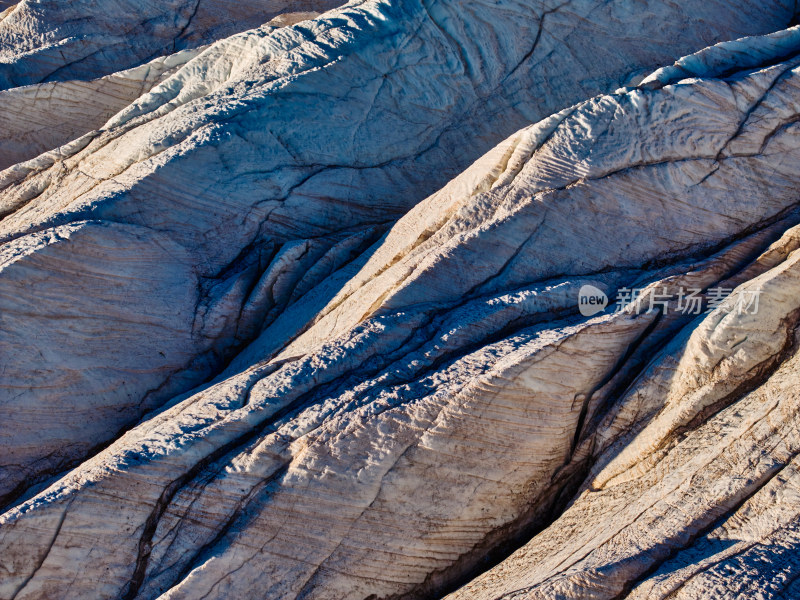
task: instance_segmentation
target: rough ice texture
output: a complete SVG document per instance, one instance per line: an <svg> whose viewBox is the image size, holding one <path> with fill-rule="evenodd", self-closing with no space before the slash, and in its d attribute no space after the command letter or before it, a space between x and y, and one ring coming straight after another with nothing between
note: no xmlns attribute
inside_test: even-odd
<svg viewBox="0 0 800 600"><path fill-rule="evenodd" d="M77 80L36 84L0 91L0 170L35 157L42 153L65 144L90 131L101 128L108 119L175 71L199 53L201 49L181 51L166 57L160 57L142 65L90 81Z"/></svg>
<svg viewBox="0 0 800 600"><path fill-rule="evenodd" d="M147 2L135 19L68 21L80 1L46 11L47 3L23 2L0 22L0 55L9 85L33 84L4 91L0 115L30 141L0 134L7 169L0 173L0 352L3 362L0 390L0 598L427 598L453 592L453 598L711 598L766 590L791 597L799 572L794 558L798 453L795 330L800 314L800 33L790 23L794 2L609 3L589 0L547 5L531 2L360 2L313 18L286 16L193 50L171 51L219 36L222 5L202 2L176 35L168 28L142 29L141 14L181 15L181 7ZM696 318L677 311L681 289L761 290L757 314L735 311L734 300ZM55 43L82 49L96 28L138 31L142 49L103 42L103 51L47 74L44 59ZM577 291L587 283L614 297L621 288L645 288L640 302L589 318L577 314ZM22 17L41 35L29 57L18 40ZM33 95L31 122L14 117ZM80 28L73 38L61 39L62 27ZM31 135L48 121L62 128Z"/></svg>
<svg viewBox="0 0 800 600"><path fill-rule="evenodd" d="M0 89L51 81L95 79L186 48L196 47L235 33L259 26L282 14L313 11L320 12L343 4L338 0L101 0L73 0L66 2L59 0L22 0L0 13Z"/></svg>
<svg viewBox="0 0 800 600"><path fill-rule="evenodd" d="M96 335L96 305L80 276L67 277L55 298L39 292L33 311L14 273L30 261L9 261L0 275L0 285L8 289L2 319L19 323L44 320L62 311L67 297L74 317L61 325L59 341L37 336L25 345L31 350L14 355L0 389L0 436L14 451L0 467L0 495L13 493L31 477L62 469L160 403L213 375L237 351L302 295L305 311L290 321L297 329L304 326L335 288L304 294L375 241L392 221L514 129L605 88L613 89L634 69L717 40L775 28L791 19L791 2L750 3L700 2L679 6L654 1L647 4L653 17L642 22L640 9L590 0L542 7L539 3L491 2L390 3L370 0L285 28L265 26L220 40L181 66L97 130L0 173L0 236L9 254L24 253L34 235L67 225L88 230L51 246L53 266L96 251L92 231L108 222L132 231L129 253L141 257L150 282L142 287L128 274L131 259L104 255L110 285L117 285L112 341ZM23 421L37 423L37 444L20 443L30 425L20 427L20 406L29 407ZM159 365L132 376L145 346ZM20 342L13 325L0 330L0 344L9 349ZM85 411L105 406L118 415L94 424ZM75 347L96 358L93 364L76 364L71 357ZM54 422L48 414L54 403L63 407L65 420ZM175 316L166 327L150 317L171 310ZM6 19L40 9L22 2ZM270 339L278 345L290 340L291 330ZM154 245L164 258L145 263ZM180 251L161 251L164 237ZM92 19L81 26L96 28L103 22ZM48 24L62 14L58 11L41 22ZM62 381L55 389L45 381Z"/></svg>

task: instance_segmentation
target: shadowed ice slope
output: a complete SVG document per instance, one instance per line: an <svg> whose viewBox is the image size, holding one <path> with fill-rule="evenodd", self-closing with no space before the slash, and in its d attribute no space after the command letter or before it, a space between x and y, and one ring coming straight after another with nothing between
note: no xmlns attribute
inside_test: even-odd
<svg viewBox="0 0 800 600"><path fill-rule="evenodd" d="M102 187L75 177L77 165L101 169L92 159L108 130L59 167L38 167L26 182L47 181L50 187L6 219L9 253L10 275L27 281L70 258L98 281L94 296L108 295L105 252L124 257L129 279L158 291L159 263L169 264L169 281L188 280L186 301L175 301L180 285L169 292L173 328L182 312L214 330L211 347L223 336L242 335L238 354L213 381L170 400L104 449L0 516L0 598L420 598L440 595L464 583L455 598L615 598L626 592L715 598L720 585L744 586L767 580L790 595L795 566L780 555L791 542L796 511L771 499L793 496L793 461L797 452L794 341L799 305L800 30L794 29L708 48L627 88L583 102L514 133L433 195L415 205L383 236L338 204L341 230L314 234L302 211L325 203L295 203L297 222L261 220L268 224L197 305L190 291L209 265L225 265L219 253L239 251L222 213L192 245L201 199L184 206L183 229L163 233L171 213L155 221L140 195L139 213L122 213L138 187L158 180L161 168L175 175L197 155L208 158L208 172L195 175L195 193L214 169L213 155L176 141L188 153L110 181L131 186L81 207L59 200L59 190L72 185ZM577 311L578 290L589 283L613 297L623 288L643 289L638 302L582 318ZM689 288L708 301L717 287L735 291L726 302L696 316L678 311ZM6 445L25 458L36 452L18 426ZM157 329L164 317L154 302L140 326ZM758 290L758 312L737 310L737 300ZM174 330L169 352L198 349ZM721 572L738 568L750 576L721 585ZM41 231L14 237L23 215ZM518 545L520 550L470 582L474 575ZM138 256L137 240L162 253ZM236 187L217 201L236 207ZM101 214L127 214L130 220L89 218ZM229 143L207 131L200 140Z"/></svg>
<svg viewBox="0 0 800 600"><path fill-rule="evenodd" d="M285 28L267 25L222 39L199 53L169 57L173 65L152 81L153 87L96 130L0 173L0 249L0 347L5 372L0 384L0 441L8 450L0 459L0 495L10 501L37 480L74 464L150 410L218 373L232 356L302 298L304 305L265 336L276 349L305 327L361 263L356 263L310 295L312 288L365 252L394 220L515 129L598 92L613 89L633 71L721 39L780 28L792 18L793 2L647 2L639 6L584 0L555 4L527 1L391 2L368 0ZM737 157L708 180L710 211L726 215L712 228L693 223L673 244L632 240L634 251L604 247L598 255L576 260L555 248L565 240L543 234L557 222L539 223L544 213L528 212L529 196L552 186L552 204L562 208L569 175L528 174L508 183L509 198L527 199L517 207L502 204L468 218L501 230L503 266L479 266L442 297L420 262L419 284L432 291L427 301L448 300L477 284L484 295L550 276L632 265L665 252L675 256L705 249L787 208L795 182L782 164L749 148L753 156ZM711 170L714 157L775 71L769 71L739 94L722 84L709 84L686 105L703 109L709 139L675 138L676 148L658 145L637 155L635 143L596 166L589 159L584 168L593 177L652 160L664 161L665 185L700 180ZM776 171L771 199L761 203L748 194L735 209L715 182L752 187L764 160ZM575 124L598 136L616 111L647 110L633 97L600 101ZM331 308L309 339L332 340L362 317L347 303ZM389 310L416 301L414 281L398 278L391 289L358 293ZM23 15L40 10L44 29L80 8L78 3L63 4L51 15L42 3L22 3L0 23L8 33ZM535 226L546 240L541 267L526 267L513 256L525 256ZM69 23L69 27L98 27L126 7L115 2L101 18ZM501 165L512 152L510 179L530 140L491 159ZM638 236L648 235L652 211L643 209L630 220L641 225ZM463 239L452 265L486 242ZM694 167L689 175L669 163L683 152ZM134 14L141 16L151 9L181 15L162 3L150 3ZM616 195L627 185L623 177L610 179ZM692 119L675 113L664 127ZM8 52L21 50L9 37L2 45ZM385 260L389 246L384 244L376 260ZM447 207L427 218L445 218ZM453 233L466 226L459 215ZM770 148L787 142L778 135ZM130 61L113 59L115 69ZM567 217L555 207L554 219Z"/></svg>
<svg viewBox="0 0 800 600"><path fill-rule="evenodd" d="M8 8L0 6L0 34L0 90L48 81L83 80L94 79L187 48L193 48L260 25L283 13L329 10L344 3L336 0L74 0L67 2L56 0L22 0Z"/></svg>

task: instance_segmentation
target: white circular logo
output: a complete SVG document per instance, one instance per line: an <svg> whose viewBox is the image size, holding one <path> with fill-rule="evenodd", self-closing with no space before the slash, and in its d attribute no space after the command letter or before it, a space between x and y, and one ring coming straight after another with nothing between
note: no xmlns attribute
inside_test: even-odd
<svg viewBox="0 0 800 600"><path fill-rule="evenodd" d="M608 298L605 292L590 284L586 284L579 289L579 309L581 314L586 317L590 317L604 310L608 304Z"/></svg>

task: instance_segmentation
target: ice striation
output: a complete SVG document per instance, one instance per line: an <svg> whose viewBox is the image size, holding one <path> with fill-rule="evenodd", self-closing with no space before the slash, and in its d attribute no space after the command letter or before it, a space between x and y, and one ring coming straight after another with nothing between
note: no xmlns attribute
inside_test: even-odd
<svg viewBox="0 0 800 600"><path fill-rule="evenodd" d="M515 129L605 88L614 90L631 70L675 54L678 28L692 51L716 39L773 28L793 18L788 1L759 5L706 2L684 7L652 2L648 45L624 33L642 22L639 10L587 0L567 5L510 2L394 3L369 0L285 28L267 25L222 39L208 47L96 129L0 173L0 239L10 259L0 275L3 302L0 344L10 358L0 389L0 438L9 449L0 468L0 495L13 498L34 481L72 465L163 402L214 376L235 354L303 296L305 316L282 319L301 329L334 293L337 283L309 292L364 252L398 217ZM59 336L34 336L17 350L22 335L56 319ZM114 310L98 309L91 286L109 296ZM58 292L49 289L54 269L79 274L60 278ZM94 255L103 266L80 277L84 264ZM289 331L272 342L285 344L294 334ZM614 52L597 53L613 43ZM35 443L26 431L35 427Z"/></svg>
<svg viewBox="0 0 800 600"><path fill-rule="evenodd" d="M25 0L0 19L0 124L0 213L0 498L0 599L50 598L495 599L794 597L800 569L793 555L797 539L797 327L800 311L800 27L792 27L794 2L461 2L353 2L340 8L316 3L242 3L235 19L225 3L202 0L189 16L180 2L145 3L138 12L115 2L101 18L73 20L86 6ZM587 318L578 311L579 291L589 284L612 300L607 309ZM704 301L698 315L680 310L690 288ZM642 293L628 305L613 300L632 288ZM758 297L757 310L742 310L741 298ZM724 302L712 302L720 288L732 292Z"/></svg>
<svg viewBox="0 0 800 600"><path fill-rule="evenodd" d="M6 7L0 6L0 46L0 90L50 81L83 80L93 79L137 66L152 59L190 48L195 48L233 34L257 27L287 13L320 12L343 4L332 0L81 0L66 2L54 0L23 0Z"/></svg>

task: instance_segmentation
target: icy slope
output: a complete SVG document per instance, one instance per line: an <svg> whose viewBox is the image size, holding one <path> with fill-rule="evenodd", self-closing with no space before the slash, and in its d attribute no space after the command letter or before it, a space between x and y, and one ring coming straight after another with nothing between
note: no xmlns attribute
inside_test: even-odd
<svg viewBox="0 0 800 600"><path fill-rule="evenodd" d="M263 24L280 14L311 11L320 12L343 4L336 0L151 0L22 0L0 12L0 89L51 81L95 79L183 49L196 47Z"/></svg>
<svg viewBox="0 0 800 600"><path fill-rule="evenodd" d="M218 282L211 296L226 300L187 312L221 320L218 331L249 326L248 343L213 382L174 398L106 448L0 516L0 598L418 598L436 596L467 582L455 598L615 598L627 592L714 598L722 585L773 587L790 595L796 566L781 556L792 545L794 460L797 453L795 329L799 314L800 44L797 28L707 49L633 86L580 103L515 133L398 221L383 237L365 222L325 244L310 235L236 267L251 271L249 284ZM196 271L171 273L171 282L195 276L227 230L181 254L191 221L183 235L157 237L158 225L90 221L24 234L26 252L8 256L21 282L65 260L51 249L63 243L74 263L96 267L76 253L99 240L139 267L122 242L137 238L165 252L141 267L151 277L159 272L153 265L173 254ZM614 298L624 289L641 289L639 301L588 317L578 314L578 291L588 283ZM687 289L705 299L700 315L680 310ZM739 310L737 300L758 291L759 310ZM521 545L507 560L469 582L487 563ZM708 306L716 289L736 290L724 304ZM738 569L749 576L720 584L723 569ZM127 200L123 189L109 208L87 207L85 211L119 209ZM173 332L174 352L192 346ZM157 301L146 324L158 329ZM15 212L4 223L22 222Z"/></svg>
<svg viewBox="0 0 800 600"><path fill-rule="evenodd" d="M632 72L718 40L780 28L792 18L792 2L690 2L679 6L654 0L637 7L589 0L543 5L537 2L385 2L369 0L276 31L270 24L222 39L190 60L93 132L0 173L0 240L5 258L0 273L0 350L6 358L0 389L0 441L10 449L0 461L0 496L15 497L39 478L58 472L107 442L149 410L217 374L230 358L302 297L307 296L289 331L271 337L274 348L288 341L336 293L339 282L306 296L329 275L363 253L398 217L515 129L604 89L613 89ZM753 219L766 218L786 203L778 176L774 203L752 209L696 243L698 247L738 231ZM50 14L42 5L22 3L0 23L9 28L28 11L42 11L40 23L57 22L81 7L73 2ZM78 22L93 29L125 6L113 4L103 17ZM104 52L91 55L116 68L127 63ZM140 16L151 9L183 14L155 2L134 13ZM11 53L21 51L9 37L1 46ZM722 99L711 108L738 112ZM657 252L655 245L636 256Z"/></svg>

